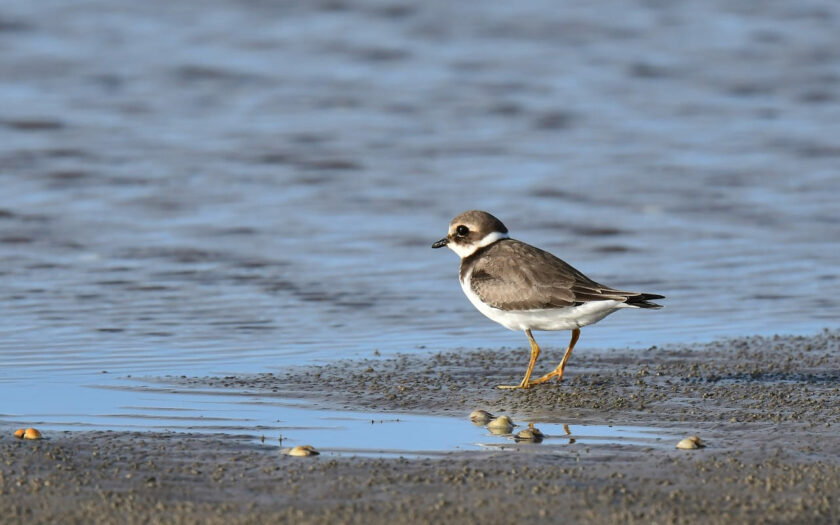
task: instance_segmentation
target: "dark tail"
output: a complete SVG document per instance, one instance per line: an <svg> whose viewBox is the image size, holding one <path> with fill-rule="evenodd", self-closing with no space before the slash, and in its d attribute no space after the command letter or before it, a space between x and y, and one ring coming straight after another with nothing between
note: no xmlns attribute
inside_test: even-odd
<svg viewBox="0 0 840 525"><path fill-rule="evenodd" d="M643 293L639 293L635 295L629 296L626 301L627 304L641 308L648 308L655 309L662 308L662 305L651 302L651 300L664 299L665 297L657 294Z"/></svg>

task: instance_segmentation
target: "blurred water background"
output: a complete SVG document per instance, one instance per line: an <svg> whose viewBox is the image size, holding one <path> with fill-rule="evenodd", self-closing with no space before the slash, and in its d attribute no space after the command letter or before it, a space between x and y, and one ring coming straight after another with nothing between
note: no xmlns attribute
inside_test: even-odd
<svg viewBox="0 0 840 525"><path fill-rule="evenodd" d="M837 325L840 221L840 4L830 0L577 2L425 2L209 0L205 2L6 0L0 6L0 399L0 414L12 419L73 409L84 420L82 385L108 383L106 376L259 372L374 353L429 352L478 347L524 347L526 339L483 318L461 294L454 253L429 249L455 214L470 208L484 208L502 218L516 238L544 247L605 284L667 295L666 308L656 312L622 312L584 331L579 349L704 341L731 335L810 333ZM567 334L542 334L540 343L557 351L567 343Z"/></svg>

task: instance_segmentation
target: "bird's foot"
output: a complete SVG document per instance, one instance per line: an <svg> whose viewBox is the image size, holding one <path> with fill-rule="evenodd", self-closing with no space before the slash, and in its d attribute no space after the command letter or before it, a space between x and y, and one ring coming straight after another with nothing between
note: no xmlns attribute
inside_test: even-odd
<svg viewBox="0 0 840 525"><path fill-rule="evenodd" d="M562 381L563 373L563 369L559 367L553 371L546 374L541 377L530 382L529 386L534 385L542 384L547 382L556 377L558 382Z"/></svg>

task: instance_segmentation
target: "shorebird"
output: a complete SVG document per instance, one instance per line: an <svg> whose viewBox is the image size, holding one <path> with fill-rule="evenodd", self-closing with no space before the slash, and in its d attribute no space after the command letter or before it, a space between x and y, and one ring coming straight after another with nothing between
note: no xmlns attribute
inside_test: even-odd
<svg viewBox="0 0 840 525"><path fill-rule="evenodd" d="M561 259L541 249L509 237L508 230L500 220L485 211L471 210L460 214L451 221L447 236L433 244L432 248L448 247L460 257L460 281L463 291L472 304L485 316L511 330L524 332L529 341L531 350L530 360L524 377L518 385L499 385L499 388L526 388L547 382L554 378L561 381L568 360L580 336L580 328L597 322L621 308L659 309L663 306L650 301L665 297L657 294L621 291L595 282ZM540 349L532 334L532 330L554 331L571 329L571 340L559 365L552 371L532 381L531 377Z"/></svg>

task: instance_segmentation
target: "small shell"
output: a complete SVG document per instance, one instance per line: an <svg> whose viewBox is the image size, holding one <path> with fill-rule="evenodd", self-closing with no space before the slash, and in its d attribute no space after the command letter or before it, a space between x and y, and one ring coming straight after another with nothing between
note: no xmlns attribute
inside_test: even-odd
<svg viewBox="0 0 840 525"><path fill-rule="evenodd" d="M14 436L19 439L23 439L25 433L25 429L19 429L14 432Z"/></svg>
<svg viewBox="0 0 840 525"><path fill-rule="evenodd" d="M481 426L485 425L495 417L492 414L484 410L475 410L469 414L469 418L473 423Z"/></svg>
<svg viewBox="0 0 840 525"><path fill-rule="evenodd" d="M303 445L299 446L295 446L286 453L291 456L303 457L317 455L321 454L314 448L310 445Z"/></svg>
<svg viewBox="0 0 840 525"><path fill-rule="evenodd" d="M683 439L677 443L676 448L688 450L701 448L705 446L701 441L699 437L695 436L691 436Z"/></svg>
<svg viewBox="0 0 840 525"><path fill-rule="evenodd" d="M23 439L36 440L44 439L41 432L34 428L27 428L23 435Z"/></svg>
<svg viewBox="0 0 840 525"><path fill-rule="evenodd" d="M500 416L490 421L487 425L488 430L494 434L509 434L513 430L514 424L512 420L509 416Z"/></svg>
<svg viewBox="0 0 840 525"><path fill-rule="evenodd" d="M524 441L538 443L542 441L544 437L544 435L539 429L535 428L531 425L529 425L529 428L522 430L515 435L514 438L517 442Z"/></svg>

